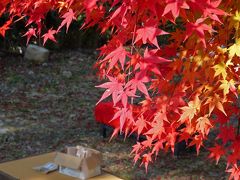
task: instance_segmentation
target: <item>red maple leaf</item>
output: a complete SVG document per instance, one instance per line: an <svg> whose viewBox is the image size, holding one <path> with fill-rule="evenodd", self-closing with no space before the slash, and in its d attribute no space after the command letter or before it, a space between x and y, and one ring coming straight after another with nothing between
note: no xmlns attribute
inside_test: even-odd
<svg viewBox="0 0 240 180"><path fill-rule="evenodd" d="M58 30L56 31L59 31L65 24L67 28L66 32L68 32L69 27L72 21L75 20L76 20L75 14L72 9L69 9L69 11L65 13L62 17L63 19L64 17L64 19L61 24L58 28Z"/></svg>
<svg viewBox="0 0 240 180"><path fill-rule="evenodd" d="M231 173L229 179L230 180L234 179L235 180L239 180L240 174L240 170L237 166L233 166L232 168L226 170L226 172Z"/></svg>
<svg viewBox="0 0 240 180"><path fill-rule="evenodd" d="M152 148L152 153L156 152L155 153L156 158L157 156L158 155L160 150L163 149L163 140L159 141L157 141L154 145L153 150Z"/></svg>
<svg viewBox="0 0 240 180"><path fill-rule="evenodd" d="M25 44L28 44L30 39L32 36L37 37L36 34L36 28L29 28L29 30L22 36L27 36L27 43Z"/></svg>
<svg viewBox="0 0 240 180"><path fill-rule="evenodd" d="M135 76L135 78L129 81L126 85L126 87L129 87L133 89L133 91L134 95L137 89L143 93L148 97L149 97L148 91L144 83L150 82L149 81L150 79L146 76L140 74L142 73L137 73Z"/></svg>
<svg viewBox="0 0 240 180"><path fill-rule="evenodd" d="M228 14L226 13L222 10L217 8L220 4L223 1L221 0L213 0L215 1L207 0L202 0L194 1L196 0L192 0L188 3L190 7L190 8L200 12L203 13L203 17L206 18L208 17L212 19L213 20L217 21L221 23L221 22L218 17L218 15L224 15Z"/></svg>
<svg viewBox="0 0 240 180"><path fill-rule="evenodd" d="M138 143L132 146L133 148L130 154L137 153L141 150L142 146L140 142L136 142Z"/></svg>
<svg viewBox="0 0 240 180"><path fill-rule="evenodd" d="M140 135L145 127L146 127L146 120L145 120L143 115L142 115L139 117L138 118L135 125L136 125L137 129L138 136L139 135Z"/></svg>
<svg viewBox="0 0 240 180"><path fill-rule="evenodd" d="M181 7L183 9L189 9L189 5L186 2L186 0L166 0L166 6L163 13L163 16L171 11L172 14L175 20L179 15Z"/></svg>
<svg viewBox="0 0 240 180"><path fill-rule="evenodd" d="M122 5L115 10L112 14L109 19L108 24L112 23L118 25L116 26L120 26L121 24L121 26L126 27L128 23L127 24L127 20L125 16L128 9L128 8L124 2Z"/></svg>
<svg viewBox="0 0 240 180"><path fill-rule="evenodd" d="M116 78L110 76L106 76L109 78L110 82L107 82L98 86L95 87L103 88L107 89L103 94L99 101L98 100L97 104L111 95L112 95L112 98L115 106L116 103L118 98L116 98L120 95L118 94L123 92L123 83L119 82Z"/></svg>
<svg viewBox="0 0 240 180"><path fill-rule="evenodd" d="M230 165L237 166L237 162L240 158L240 154L239 151L234 151L233 153L228 156L227 161L227 165L226 170Z"/></svg>
<svg viewBox="0 0 240 180"><path fill-rule="evenodd" d="M112 120L119 119L120 125L120 132L122 132L123 128L124 125L127 119L131 121L133 121L133 117L132 112L131 110L125 107L121 108L119 108L118 111L117 111L112 119Z"/></svg>
<svg viewBox="0 0 240 180"><path fill-rule="evenodd" d="M152 157L151 159L152 154L150 153L146 154L145 154L142 156L143 158L141 165L144 163L146 172L147 172L149 163L152 162Z"/></svg>
<svg viewBox="0 0 240 180"><path fill-rule="evenodd" d="M84 7L85 7L87 11L93 11L91 10L95 7L98 0L84 0Z"/></svg>
<svg viewBox="0 0 240 180"><path fill-rule="evenodd" d="M154 140L157 136L160 140L161 139L161 135L164 133L165 133L164 123L163 120L156 120L151 123L151 128L144 134L149 135L150 135L152 140Z"/></svg>
<svg viewBox="0 0 240 180"><path fill-rule="evenodd" d="M211 26L208 25L203 23L203 21L206 19L201 18L199 19L194 23L187 23L186 28L186 33L184 41L189 38L190 35L194 33L196 33L199 38L199 40L203 43L204 47L206 47L205 36L204 30L205 31L212 32L214 31Z"/></svg>
<svg viewBox="0 0 240 180"><path fill-rule="evenodd" d="M0 27L0 33L4 38L5 36L5 34L8 29L11 29L9 27L11 24L12 23L12 19L11 19L7 21L4 25Z"/></svg>
<svg viewBox="0 0 240 180"><path fill-rule="evenodd" d="M234 140L236 136L235 133L235 128L232 126L227 127L223 126L220 128L220 130L219 135L216 137L222 139L223 143L224 144L225 144L230 141Z"/></svg>
<svg viewBox="0 0 240 180"><path fill-rule="evenodd" d="M108 68L109 70L113 68L115 64L119 61L121 65L122 69L124 69L124 66L127 53L128 54L124 47L121 45L116 49L114 50L109 54L101 61L104 61L108 60L110 61L109 64L109 68Z"/></svg>
<svg viewBox="0 0 240 180"><path fill-rule="evenodd" d="M141 28L136 31L136 38L134 43L139 42L137 41L142 40L143 44L146 44L148 42L154 45L159 48L159 46L157 40L157 36L162 35L168 34L168 33L158 28L157 28L150 26L146 26L142 28Z"/></svg>
<svg viewBox="0 0 240 180"><path fill-rule="evenodd" d="M196 146L197 154L198 156L199 152L199 151L203 143L203 139L202 135L196 135L196 137L195 135L193 139L190 143L189 146L191 146L195 145Z"/></svg>
<svg viewBox="0 0 240 180"><path fill-rule="evenodd" d="M144 52L144 58L142 60L148 63L159 64L163 64L172 62L170 61L172 60L169 60L165 58L161 57L156 54L159 51L156 49L148 50L148 48L146 48Z"/></svg>
<svg viewBox="0 0 240 180"><path fill-rule="evenodd" d="M221 145L215 144L215 147L212 147L208 149L211 151L211 152L209 156L207 157L211 158L215 158L216 160L216 164L218 164L218 162L221 156L225 154L225 150L224 149Z"/></svg>
<svg viewBox="0 0 240 180"><path fill-rule="evenodd" d="M57 42L54 36L55 33L56 35L57 31L55 30L49 29L47 33L46 33L42 36L44 39L43 45L45 45L46 41L49 39L53 41L53 42Z"/></svg>
<svg viewBox="0 0 240 180"><path fill-rule="evenodd" d="M206 116L202 117L201 117L197 119L197 122L196 127L203 135L207 135L208 134L211 127L213 127L208 117Z"/></svg>

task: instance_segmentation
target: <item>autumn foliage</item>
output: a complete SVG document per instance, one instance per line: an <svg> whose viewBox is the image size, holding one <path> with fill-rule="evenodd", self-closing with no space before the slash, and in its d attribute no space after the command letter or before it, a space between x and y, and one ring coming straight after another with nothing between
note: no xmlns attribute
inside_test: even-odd
<svg viewBox="0 0 240 180"><path fill-rule="evenodd" d="M119 125L114 132L123 132L126 136L132 133L140 134L147 139L142 142L138 142L133 147L134 161L141 161L147 169L149 164L160 151L174 151L175 144L180 141L185 140L189 146L195 146L198 154L201 148L209 149L209 158L215 159L217 164L222 156L226 161L226 171L230 173L230 179L240 179L240 103L239 99L240 94L240 3L236 0L125 0L2 0L0 4L0 15L8 14L9 19L0 29L0 34L4 37L6 30L11 29L11 24L20 19L25 20L28 30L25 34L27 42L34 36L43 37L43 45L48 40L56 42L55 35L60 31L68 31L71 22L84 13L85 21L81 29L97 25L101 33L110 32L112 36L108 43L100 48L100 57L95 66L99 69L98 77L106 79L107 82L96 87L106 89L99 102L107 99L112 101L115 111L114 119L118 119ZM62 21L58 28L46 29L44 20L48 12L53 10L58 11ZM216 135L212 147L207 147L205 143L210 132ZM138 108L137 115L134 111L136 104Z"/></svg>

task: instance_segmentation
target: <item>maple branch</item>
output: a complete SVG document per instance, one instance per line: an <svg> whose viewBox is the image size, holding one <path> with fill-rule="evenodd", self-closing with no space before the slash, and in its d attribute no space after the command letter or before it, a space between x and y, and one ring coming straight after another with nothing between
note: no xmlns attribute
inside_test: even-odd
<svg viewBox="0 0 240 180"><path fill-rule="evenodd" d="M131 55L133 55L133 51L135 47L134 46L134 42L136 34L136 30L137 26L138 18L139 9L137 9L136 16L136 18L133 32L131 44L131 50L130 51ZM127 81L129 82L130 79L131 69L129 66L128 72L128 76ZM131 104L133 104L134 97L131 97Z"/></svg>

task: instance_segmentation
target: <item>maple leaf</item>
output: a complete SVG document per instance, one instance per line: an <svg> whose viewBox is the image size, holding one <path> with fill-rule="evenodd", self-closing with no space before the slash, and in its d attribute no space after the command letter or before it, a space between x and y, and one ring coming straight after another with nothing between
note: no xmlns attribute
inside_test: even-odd
<svg viewBox="0 0 240 180"><path fill-rule="evenodd" d="M140 164L141 166L144 162L146 173L147 173L149 163L152 162L152 157L151 159L152 154L150 153L146 154L145 154L141 157L143 157L142 163Z"/></svg>
<svg viewBox="0 0 240 180"><path fill-rule="evenodd" d="M144 134L149 135L151 135L151 138L152 140L156 138L157 137L159 137L160 140L162 134L166 132L165 131L163 120L156 120L151 123L151 128Z"/></svg>
<svg viewBox="0 0 240 180"><path fill-rule="evenodd" d="M231 81L223 80L219 81L221 82L221 85L218 87L223 90L224 97L225 96L229 93L229 91L231 88L233 92L234 90L233 91L234 87L236 89L234 86L235 83L233 79L229 80Z"/></svg>
<svg viewBox="0 0 240 180"><path fill-rule="evenodd" d="M152 148L152 153L154 153L155 151L155 154L156 158L159 153L159 150L162 149L163 149L163 140L159 140L161 141L157 141L154 145L153 150Z"/></svg>
<svg viewBox="0 0 240 180"><path fill-rule="evenodd" d="M32 36L37 37L36 34L36 28L29 28L29 30L22 36L27 36L27 43L25 44L28 44L30 39Z"/></svg>
<svg viewBox="0 0 240 180"><path fill-rule="evenodd" d="M114 11L110 17L109 21L107 22L109 23L111 22L117 25L118 26L120 25L124 27L125 28L127 27L128 23L128 22L125 16L127 12L128 8L124 2L123 4Z"/></svg>
<svg viewBox="0 0 240 180"><path fill-rule="evenodd" d="M167 106L166 105L162 105L165 106L161 109L157 109L159 110L155 113L154 117L154 121L160 121L158 120L162 121L161 120L168 122L169 122L167 116L167 111L166 110Z"/></svg>
<svg viewBox="0 0 240 180"><path fill-rule="evenodd" d="M177 121L183 122L187 120L188 119L191 123L192 118L193 120L194 115L196 115L199 110L200 112L200 108L201 102L197 96L194 101L190 101L188 104L188 106L183 107L179 108L184 111L183 112L179 120Z"/></svg>
<svg viewBox="0 0 240 180"><path fill-rule="evenodd" d="M221 22L218 17L218 15L226 15L226 13L222 10L217 8L220 4L222 0L211 1L209 0L198 0L200 1L190 0L189 3L190 9L194 9L195 11L199 11L204 14L203 15L204 18L208 17L212 19L213 20L217 21L221 23Z"/></svg>
<svg viewBox="0 0 240 180"><path fill-rule="evenodd" d="M206 49L205 35L204 31L213 32L213 31L212 27L208 25L203 23L203 21L206 19L201 18L199 19L194 23L187 23L186 28L186 33L184 41L185 41L189 38L191 34L196 33L198 35L199 39L203 44Z"/></svg>
<svg viewBox="0 0 240 180"><path fill-rule="evenodd" d="M204 104L209 104L209 117L214 109L215 108L216 108L222 112L227 116L227 115L224 109L223 105L224 99L220 98L221 97L217 94L213 94L215 95L212 97L208 97L206 103Z"/></svg>
<svg viewBox="0 0 240 180"><path fill-rule="evenodd" d="M128 53L127 52L123 46L121 45L116 49L114 50L109 54L101 61L104 61L108 60L110 61L109 66L108 70L109 68L109 70L113 68L115 64L119 61L121 65L122 69L124 69L125 60Z"/></svg>
<svg viewBox="0 0 240 180"><path fill-rule="evenodd" d="M144 83L145 83L149 82L149 78L146 76L140 74L142 73L136 73L135 78L131 80L127 83L125 87L129 87L132 88L134 95L137 89L143 93L148 97L149 97L148 91Z"/></svg>
<svg viewBox="0 0 240 180"><path fill-rule="evenodd" d="M226 63L222 62L218 64L213 67L215 71L215 76L214 74L215 77L221 74L225 80L225 77L226 79L227 73L225 68L225 64Z"/></svg>
<svg viewBox="0 0 240 180"><path fill-rule="evenodd" d="M75 20L76 20L75 14L72 9L68 9L70 10L64 14L61 18L63 18L65 19L62 21L60 26L59 26L57 31L59 31L65 24L67 28L66 32L68 32L69 27L72 21Z"/></svg>
<svg viewBox="0 0 240 180"><path fill-rule="evenodd" d="M136 153L137 154L142 148L142 146L140 142L136 142L138 143L132 146L133 148L130 154Z"/></svg>
<svg viewBox="0 0 240 180"><path fill-rule="evenodd" d="M146 126L146 120L145 120L143 115L142 115L139 117L138 118L136 122L136 124L138 136L142 133L143 130Z"/></svg>
<svg viewBox="0 0 240 180"><path fill-rule="evenodd" d="M230 90L236 97L237 98L238 98L238 94L237 89L233 84L231 84L229 90L230 88ZM237 88L240 88L240 84L239 87ZM240 94L240 93L239 92L239 94Z"/></svg>
<svg viewBox="0 0 240 180"><path fill-rule="evenodd" d="M54 42L56 43L57 42L54 36L55 33L56 35L57 31L55 30L49 29L47 33L46 33L42 36L44 39L43 45L45 45L46 41L49 39Z"/></svg>
<svg viewBox="0 0 240 180"><path fill-rule="evenodd" d="M240 168L239 170L237 166L233 166L232 168L226 170L226 172L231 173L229 179L230 180L234 179L235 180L239 180L240 174Z"/></svg>
<svg viewBox="0 0 240 180"><path fill-rule="evenodd" d="M211 151L210 155L207 157L211 158L215 158L216 162L216 164L218 164L220 157L225 154L225 150L224 149L221 145L215 144L215 146L210 148L209 147L209 151Z"/></svg>
<svg viewBox="0 0 240 180"><path fill-rule="evenodd" d="M157 40L157 36L162 35L170 34L160 29L150 26L146 26L142 28L141 28L136 31L136 38L134 43L139 42L137 41L142 40L143 44L146 44L148 42L154 45L159 48L159 46Z"/></svg>
<svg viewBox="0 0 240 180"><path fill-rule="evenodd" d="M235 55L239 57L240 57L240 39L237 39L235 44L234 44L228 48L230 58L234 57Z"/></svg>
<svg viewBox="0 0 240 180"><path fill-rule="evenodd" d="M68 8L68 3L63 1L58 1L58 8L60 13L62 10L62 9L67 8Z"/></svg>
<svg viewBox="0 0 240 180"><path fill-rule="evenodd" d="M236 135L235 134L235 130L233 126L226 127L224 126L220 128L220 131L218 136L216 137L222 139L223 143L224 144L225 144L230 141L234 140Z"/></svg>
<svg viewBox="0 0 240 180"><path fill-rule="evenodd" d="M5 34L8 29L11 29L9 27L12 23L12 19L11 19L7 21L4 25L0 27L0 33L4 38L5 36Z"/></svg>
<svg viewBox="0 0 240 180"><path fill-rule="evenodd" d="M140 154L135 154L134 159L134 166L136 163L140 158Z"/></svg>
<svg viewBox="0 0 240 180"><path fill-rule="evenodd" d="M227 161L227 166L226 168L227 170L230 165L237 166L237 162L239 158L239 154L240 155L238 151L234 151L233 153L228 156Z"/></svg>
<svg viewBox="0 0 240 180"><path fill-rule="evenodd" d="M144 58L142 58L143 61L148 63L161 64L169 63L172 61L165 58L158 56L156 54L158 50L154 49L153 49L149 51L147 47L144 52Z"/></svg>
<svg viewBox="0 0 240 180"><path fill-rule="evenodd" d="M184 140L186 143L187 145L188 143L188 142L191 137L191 136L188 132L184 132L182 133L181 133L179 137L178 142L180 142Z"/></svg>
<svg viewBox="0 0 240 180"><path fill-rule="evenodd" d="M213 127L208 118L206 114L204 117L201 117L197 119L197 121L196 128L200 130L203 135L207 134L205 135L207 135L209 131L209 128Z"/></svg>
<svg viewBox="0 0 240 180"><path fill-rule="evenodd" d="M196 79L199 75L199 72L193 70L187 69L184 73L183 81L187 81L191 84L190 85L192 88L193 89L195 83L194 83Z"/></svg>
<svg viewBox="0 0 240 180"><path fill-rule="evenodd" d="M109 78L110 82L107 82L98 86L95 86L99 88L103 88L107 89L103 94L99 101L98 100L97 104L111 95L112 95L112 97L114 104L115 105L117 101L117 97L119 96L119 92L123 92L123 83L119 82L116 78L110 76L106 76Z"/></svg>
<svg viewBox="0 0 240 180"><path fill-rule="evenodd" d="M232 17L229 25L231 27L233 27L238 31L240 23L240 12L239 13L238 9Z"/></svg>
<svg viewBox="0 0 240 180"><path fill-rule="evenodd" d="M95 7L98 0L84 0L84 5L87 10L88 11L92 11L94 7Z"/></svg>
<svg viewBox="0 0 240 180"><path fill-rule="evenodd" d="M170 147L172 152L174 153L175 146L177 135L178 133L174 131L171 130L171 131L167 133L166 140L166 145L165 149ZM172 128L173 127L169 128L172 129Z"/></svg>
<svg viewBox="0 0 240 180"><path fill-rule="evenodd" d="M132 150L130 154L131 154L135 153L134 160L134 166L136 163L140 158L140 152L138 151L141 151L142 147L141 143L140 142L136 142L138 143L132 146Z"/></svg>
<svg viewBox="0 0 240 180"><path fill-rule="evenodd" d="M143 141L142 144L144 148L151 148L153 144L153 139L151 137L147 136L146 135L146 140Z"/></svg>
<svg viewBox="0 0 240 180"><path fill-rule="evenodd" d="M232 60L228 60L227 63L226 63L222 61L214 66L213 67L215 71L214 77L215 75L215 77L221 74L224 79L226 79L227 75L226 69L229 68L227 67L234 64L230 61Z"/></svg>
<svg viewBox="0 0 240 180"><path fill-rule="evenodd" d="M179 15L181 7L183 9L189 9L189 5L187 4L185 0L166 0L166 4L163 14L162 14L163 16L171 11L172 14L175 20Z"/></svg>
<svg viewBox="0 0 240 180"><path fill-rule="evenodd" d="M195 135L191 142L190 142L189 146L191 146L195 145L196 147L197 155L199 155L199 151L203 143L202 139L203 141L203 139L202 135Z"/></svg>
<svg viewBox="0 0 240 180"><path fill-rule="evenodd" d="M122 132L123 128L124 125L127 119L130 119L128 120L133 121L133 117L132 112L131 110L125 107L121 108L119 108L119 109L115 114L111 121L119 118L120 124L120 132Z"/></svg>

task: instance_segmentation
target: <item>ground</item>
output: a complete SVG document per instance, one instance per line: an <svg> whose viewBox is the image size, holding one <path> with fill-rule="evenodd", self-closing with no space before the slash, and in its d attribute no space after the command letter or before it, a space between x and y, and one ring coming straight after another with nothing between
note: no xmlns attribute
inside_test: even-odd
<svg viewBox="0 0 240 180"><path fill-rule="evenodd" d="M2 162L52 151L63 150L65 146L78 145L82 145L97 149L103 153L103 169L124 179L212 179L226 179L225 168L224 162L220 160L218 165L208 160L206 151L201 152L197 158L195 154L186 154L182 157L176 158L170 153L167 154L161 153L155 161L155 163L150 165L147 175L143 166L139 168L139 164L134 165L130 154L132 145L136 142L134 138L129 138L125 140L121 137L116 138L110 142L101 136L101 128L100 124L96 123L93 116L93 109L95 104L101 95L101 91L94 87L100 84L94 73L93 65L96 59L95 55L89 53L85 54L78 50L73 51L64 51L64 53L57 52L51 53L50 60L40 65L24 61L21 56L15 56L3 55L0 59L0 161Z"/></svg>

